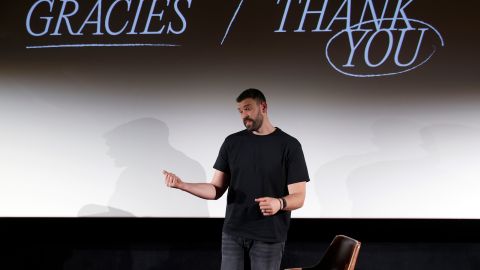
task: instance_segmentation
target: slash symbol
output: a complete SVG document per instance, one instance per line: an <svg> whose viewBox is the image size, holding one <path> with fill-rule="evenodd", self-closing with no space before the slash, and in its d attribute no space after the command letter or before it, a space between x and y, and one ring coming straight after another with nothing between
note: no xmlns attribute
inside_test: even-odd
<svg viewBox="0 0 480 270"><path fill-rule="evenodd" d="M239 3L237 8L227 28L224 36L221 42L221 44L222 46L234 22L241 7L244 1L245 0L240 0L240 3Z"/></svg>

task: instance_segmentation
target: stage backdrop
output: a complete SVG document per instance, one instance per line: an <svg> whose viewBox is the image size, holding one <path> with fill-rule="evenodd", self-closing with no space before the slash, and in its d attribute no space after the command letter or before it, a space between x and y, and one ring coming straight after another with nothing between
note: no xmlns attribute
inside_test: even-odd
<svg viewBox="0 0 480 270"><path fill-rule="evenodd" d="M476 1L415 0L277 0L33 0L3 2L0 18L0 216L51 216L220 217L224 216L225 198L208 202L164 186L162 170L172 171L187 181L204 182L212 178L214 162L225 136L244 128L236 108L235 98L243 89L259 88L266 94L272 123L300 140L302 144L310 175L305 206L294 213L295 217L328 218L480 218L480 123L479 36Z"/></svg>

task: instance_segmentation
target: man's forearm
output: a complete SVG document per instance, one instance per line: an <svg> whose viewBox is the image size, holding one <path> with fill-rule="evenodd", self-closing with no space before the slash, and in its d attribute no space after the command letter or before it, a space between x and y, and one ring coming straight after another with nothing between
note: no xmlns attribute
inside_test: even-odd
<svg viewBox="0 0 480 270"><path fill-rule="evenodd" d="M209 200L213 200L218 199L217 196L217 189L213 184L209 183L192 183L182 182L178 188L179 189L187 192L198 197Z"/></svg>
<svg viewBox="0 0 480 270"><path fill-rule="evenodd" d="M300 208L303 206L305 198L305 195L301 193L295 193L286 196L282 198L285 199L286 204L282 210L289 211L295 210Z"/></svg>
<svg viewBox="0 0 480 270"><path fill-rule="evenodd" d="M229 179L227 175L219 170L215 171L214 177L210 183L194 183L184 182L177 176L173 173L164 170L163 173L165 176L165 182L166 186L173 188L179 189L201 198L211 200L215 200L221 197L228 187L228 183Z"/></svg>

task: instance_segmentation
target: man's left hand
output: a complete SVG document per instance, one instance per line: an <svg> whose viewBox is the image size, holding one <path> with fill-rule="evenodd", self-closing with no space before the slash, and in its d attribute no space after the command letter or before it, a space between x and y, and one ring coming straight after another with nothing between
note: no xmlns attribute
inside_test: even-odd
<svg viewBox="0 0 480 270"><path fill-rule="evenodd" d="M274 215L279 211L281 206L280 203L279 199L270 197L261 197L263 198L259 198L255 199L255 202L259 203L259 207L261 211L264 216L270 216Z"/></svg>

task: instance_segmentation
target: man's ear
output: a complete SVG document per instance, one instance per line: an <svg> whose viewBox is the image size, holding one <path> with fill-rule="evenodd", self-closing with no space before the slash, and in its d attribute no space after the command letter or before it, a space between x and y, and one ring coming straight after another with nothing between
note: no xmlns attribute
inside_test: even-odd
<svg viewBox="0 0 480 270"><path fill-rule="evenodd" d="M260 105L261 105L261 109L262 113L266 113L267 109L267 103L262 101Z"/></svg>

